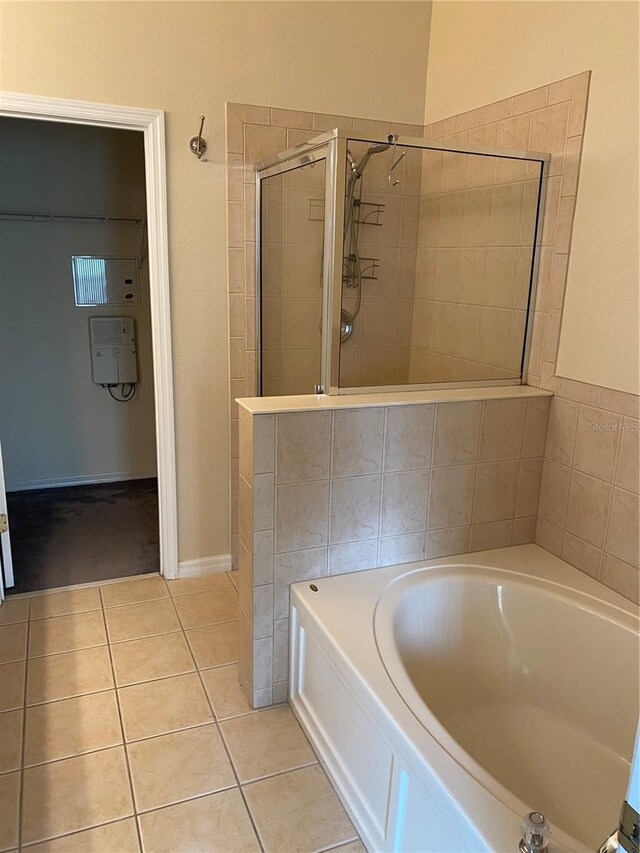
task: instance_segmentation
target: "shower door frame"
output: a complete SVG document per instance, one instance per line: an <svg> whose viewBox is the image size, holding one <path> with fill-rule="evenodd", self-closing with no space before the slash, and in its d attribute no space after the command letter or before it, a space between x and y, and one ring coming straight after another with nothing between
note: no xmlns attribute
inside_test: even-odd
<svg viewBox="0 0 640 853"><path fill-rule="evenodd" d="M348 387L339 385L343 270L344 203L346 191L348 141L381 144L389 143L388 137L335 128L282 153L256 167L256 386L259 396L262 388L261 312L262 293L261 264L261 179L297 168L326 157L324 250L323 255L323 279L321 365L321 384L323 392L332 396L481 387L511 386L525 384L529 362L542 241L543 218L551 157L549 153L460 144L433 143L421 138L397 135L395 144L401 147L531 161L540 164L533 247L520 375L516 378ZM327 152L321 156L316 156L319 149Z"/></svg>

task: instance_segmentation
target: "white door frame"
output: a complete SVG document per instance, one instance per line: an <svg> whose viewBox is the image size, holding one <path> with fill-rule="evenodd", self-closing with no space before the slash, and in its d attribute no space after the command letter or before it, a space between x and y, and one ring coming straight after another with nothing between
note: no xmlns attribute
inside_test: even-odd
<svg viewBox="0 0 640 853"><path fill-rule="evenodd" d="M0 116L34 119L142 131L144 138L148 249L155 407L156 441L158 476L160 555L160 573L168 578L178 577L177 502L173 385L169 279L164 111L0 91Z"/></svg>

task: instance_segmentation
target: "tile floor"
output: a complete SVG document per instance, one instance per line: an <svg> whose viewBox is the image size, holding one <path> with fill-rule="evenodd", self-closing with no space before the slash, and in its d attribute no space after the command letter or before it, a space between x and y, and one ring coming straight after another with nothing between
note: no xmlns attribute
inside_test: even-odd
<svg viewBox="0 0 640 853"><path fill-rule="evenodd" d="M288 705L252 712L237 684L237 593L232 573L165 582L159 575L9 600L0 607L0 851L27 850L31 853L97 853L225 851L291 853L330 850L353 853L365 850Z"/></svg>

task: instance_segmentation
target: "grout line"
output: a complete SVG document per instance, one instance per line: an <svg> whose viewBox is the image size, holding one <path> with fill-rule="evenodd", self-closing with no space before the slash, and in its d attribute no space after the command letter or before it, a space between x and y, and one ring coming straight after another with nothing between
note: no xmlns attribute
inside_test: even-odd
<svg viewBox="0 0 640 853"><path fill-rule="evenodd" d="M24 781L24 764L26 744L26 716L27 704L26 706L29 665L30 620L30 614L31 608L29 603L26 626L26 639L24 669L23 703L22 714L21 742L19 775L18 816L18 849L20 849L22 844L23 823Z"/></svg>
<svg viewBox="0 0 640 853"><path fill-rule="evenodd" d="M119 692L117 688L116 673L111 649L111 645L107 643L109 657L116 696L116 701L120 725L122 740L122 745L125 761L132 807L135 817L135 822L138 842L141 852L143 849L142 840L139 822L136 812L136 803L131 770L125 734L124 724ZM107 632L106 615L103 601L102 615L105 628L105 633Z"/></svg>

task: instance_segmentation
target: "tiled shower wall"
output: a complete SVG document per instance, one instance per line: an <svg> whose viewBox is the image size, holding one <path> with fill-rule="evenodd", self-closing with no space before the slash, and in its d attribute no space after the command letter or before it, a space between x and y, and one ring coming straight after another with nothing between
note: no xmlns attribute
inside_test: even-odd
<svg viewBox="0 0 640 853"><path fill-rule="evenodd" d="M256 707L286 700L287 688L289 584L297 581L391 564L533 541L550 397L371 407L330 411L255 415L240 407L240 673L241 681Z"/></svg>
<svg viewBox="0 0 640 853"><path fill-rule="evenodd" d="M227 151L228 264L230 359L231 498L231 537L233 566L238 567L238 410L235 401L239 397L256 395L256 348L255 309L256 289L255 266L256 237L255 228L255 165L282 151L300 144L323 132L337 127L364 133L422 136L423 126L373 121L350 117L238 104L227 104L226 129ZM393 299L400 298L393 255L384 258L384 268L381 272L380 288L386 288ZM363 307L364 321L369 314L372 337L376 334L377 310ZM370 346L366 366L381 363L376 347ZM360 370L360 362L351 357L350 371ZM369 296L362 301L387 295L369 290Z"/></svg>
<svg viewBox="0 0 640 853"><path fill-rule="evenodd" d="M423 129L425 138L450 142L469 133L469 142L488 145L501 139L505 145L517 146L528 134L530 148L552 152L528 377L528 384L554 391L548 437L536 542L631 599L638 600L638 480L637 471L639 400L637 396L556 376L556 363L588 95L590 72L586 72L438 122ZM253 274L254 245L243 243L243 189L241 180L246 122L264 127L273 147L266 154L280 149L284 140L302 139L336 126L379 132L415 133L415 129L330 116L316 116L250 107L230 107L228 116L230 225L231 356L233 525L237 531L238 455L236 397L253 393L253 328L255 285ZM270 126L272 111L278 122L291 121L289 130ZM246 327L241 318L245 300L250 306ZM254 130L248 133L250 146L256 147ZM415 287L420 289L420 254ZM244 180L254 180L249 168ZM237 556L238 538L235 534L234 549ZM251 189L246 202L251 210ZM246 227L254 222L251 211Z"/></svg>

